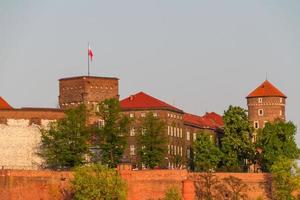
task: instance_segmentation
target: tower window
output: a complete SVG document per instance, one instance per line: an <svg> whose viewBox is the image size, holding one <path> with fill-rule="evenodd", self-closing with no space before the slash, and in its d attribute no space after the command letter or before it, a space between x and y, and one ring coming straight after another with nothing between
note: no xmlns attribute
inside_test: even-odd
<svg viewBox="0 0 300 200"><path fill-rule="evenodd" d="M262 100L262 98L258 98L258 103L262 103L263 98Z"/></svg>
<svg viewBox="0 0 300 200"><path fill-rule="evenodd" d="M261 116L263 116L264 112L263 114L263 109L259 109L258 111L258 115Z"/></svg>
<svg viewBox="0 0 300 200"><path fill-rule="evenodd" d="M280 103L282 103L282 98L280 98Z"/></svg>
<svg viewBox="0 0 300 200"><path fill-rule="evenodd" d="M257 129L259 128L259 123L260 122L256 121L254 123L254 128Z"/></svg>
<svg viewBox="0 0 300 200"><path fill-rule="evenodd" d="M282 116L282 110L280 110L279 115Z"/></svg>

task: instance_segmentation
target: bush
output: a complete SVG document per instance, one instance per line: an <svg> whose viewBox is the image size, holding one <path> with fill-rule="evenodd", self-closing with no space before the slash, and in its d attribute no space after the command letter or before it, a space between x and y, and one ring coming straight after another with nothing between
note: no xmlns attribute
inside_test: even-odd
<svg viewBox="0 0 300 200"><path fill-rule="evenodd" d="M117 171L109 168L105 166L97 164L81 167L75 169L74 179L71 183L74 191L74 199L77 200L125 200L126 198L126 193L127 189L126 184L121 178Z"/></svg>
<svg viewBox="0 0 300 200"><path fill-rule="evenodd" d="M182 196L178 188L176 187L171 187L167 189L165 193L165 198L164 196L163 200L182 200Z"/></svg>

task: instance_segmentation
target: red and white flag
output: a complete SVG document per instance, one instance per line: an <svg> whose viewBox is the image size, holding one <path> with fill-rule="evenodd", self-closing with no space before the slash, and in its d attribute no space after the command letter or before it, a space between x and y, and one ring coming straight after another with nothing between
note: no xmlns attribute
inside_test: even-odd
<svg viewBox="0 0 300 200"><path fill-rule="evenodd" d="M92 61L93 57L93 55L94 55L92 50L89 44L88 49L88 55L91 61Z"/></svg>

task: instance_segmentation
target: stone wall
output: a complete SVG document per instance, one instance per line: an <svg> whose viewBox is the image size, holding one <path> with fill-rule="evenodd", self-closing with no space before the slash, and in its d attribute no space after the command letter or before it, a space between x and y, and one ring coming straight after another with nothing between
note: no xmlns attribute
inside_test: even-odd
<svg viewBox="0 0 300 200"><path fill-rule="evenodd" d="M9 169L39 169L42 163L42 159L37 155L39 146L41 141L41 137L40 128L45 128L50 122L63 117L64 115L61 111L57 110L49 109L48 110L42 109L20 109L16 110L1 110L0 113L1 122L0 123L0 150L1 154L0 159L0 168Z"/></svg>

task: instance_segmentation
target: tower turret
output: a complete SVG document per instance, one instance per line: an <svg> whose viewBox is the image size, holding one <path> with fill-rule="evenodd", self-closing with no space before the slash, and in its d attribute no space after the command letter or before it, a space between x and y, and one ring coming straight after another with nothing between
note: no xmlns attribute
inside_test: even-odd
<svg viewBox="0 0 300 200"><path fill-rule="evenodd" d="M254 90L246 97L247 101L248 109L248 115L249 119L253 124L254 129L263 128L266 122L271 122L277 119L285 120L285 114L286 96L278 89L267 80L266 80Z"/></svg>
<svg viewBox="0 0 300 200"><path fill-rule="evenodd" d="M89 108L91 108L98 103L106 99L111 98L119 98L118 89L118 78L105 77L83 76L75 77L64 78L59 80L59 102L60 108L65 109L75 107L83 103Z"/></svg>

